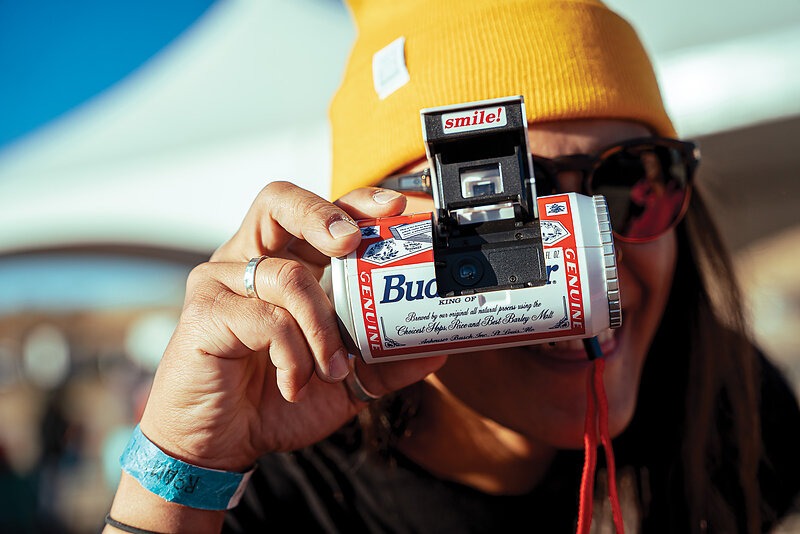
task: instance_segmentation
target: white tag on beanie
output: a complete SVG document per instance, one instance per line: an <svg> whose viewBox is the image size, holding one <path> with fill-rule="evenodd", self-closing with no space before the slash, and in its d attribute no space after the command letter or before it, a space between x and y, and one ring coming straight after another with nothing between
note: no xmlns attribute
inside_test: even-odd
<svg viewBox="0 0 800 534"><path fill-rule="evenodd" d="M383 100L406 84L410 81L410 76L406 66L404 49L405 41L405 37L400 37L395 40L374 54L372 63L374 88L379 98Z"/></svg>

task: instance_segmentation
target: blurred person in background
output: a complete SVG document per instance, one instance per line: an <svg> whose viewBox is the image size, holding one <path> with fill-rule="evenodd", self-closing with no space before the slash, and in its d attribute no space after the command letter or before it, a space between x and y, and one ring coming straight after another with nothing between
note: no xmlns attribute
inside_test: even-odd
<svg viewBox="0 0 800 534"><path fill-rule="evenodd" d="M237 233L189 276L183 315L161 361L142 419L123 457L123 475L107 520L107 532L493 532L523 529L542 532L605 531L650 532L768 532L795 506L800 484L800 411L786 380L750 341L729 259L693 176L698 160L693 143L677 140L644 49L629 24L597 0L351 1L358 36L330 111L333 139L333 204L289 183L273 182L257 197ZM427 165L419 124L419 109L518 94L525 96L530 147L543 172L536 177L539 195L560 191L595 192L617 169L622 157L639 162L640 175L630 177L628 194L648 224L634 226L623 211L613 211L624 321L622 327L600 334L613 454L598 479L594 508L581 496L587 376L593 372L580 340L370 365L349 357L340 336L333 306L319 282L331 258L346 255L359 245L358 219L432 210L432 200L422 192L399 192L380 185L385 178L418 171ZM402 36L399 72L408 77L379 96L381 79L373 79L373 57ZM556 158L574 154L592 154L592 166L569 169ZM663 183L644 192L671 191L639 202L643 184L656 175ZM247 266L254 275L254 288L245 287Z"/></svg>

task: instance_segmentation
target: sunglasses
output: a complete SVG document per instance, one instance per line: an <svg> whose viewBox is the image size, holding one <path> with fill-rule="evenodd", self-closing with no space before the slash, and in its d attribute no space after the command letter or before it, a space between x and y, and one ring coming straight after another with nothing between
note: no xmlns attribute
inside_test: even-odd
<svg viewBox="0 0 800 534"><path fill-rule="evenodd" d="M688 206L694 175L700 160L700 152L695 143L667 138L649 137L630 140L607 147L595 155L573 154L550 158L532 155L533 171L538 195L542 196L576 190L588 195L603 195L606 199L615 236L625 242L645 242L653 240L670 230L682 219ZM429 168L416 173L392 176L380 182L379 187L405 192L432 193ZM564 183L571 180L561 174L567 172L581 175L580 183Z"/></svg>

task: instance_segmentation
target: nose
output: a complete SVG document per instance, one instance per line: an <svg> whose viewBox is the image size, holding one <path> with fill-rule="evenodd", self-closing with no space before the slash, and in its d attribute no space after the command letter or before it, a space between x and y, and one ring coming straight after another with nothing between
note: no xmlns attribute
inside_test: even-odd
<svg viewBox="0 0 800 534"><path fill-rule="evenodd" d="M557 193L576 192L582 192L583 172L571 170L558 172L555 176L542 177L540 181L537 177L537 193L540 195L548 195Z"/></svg>

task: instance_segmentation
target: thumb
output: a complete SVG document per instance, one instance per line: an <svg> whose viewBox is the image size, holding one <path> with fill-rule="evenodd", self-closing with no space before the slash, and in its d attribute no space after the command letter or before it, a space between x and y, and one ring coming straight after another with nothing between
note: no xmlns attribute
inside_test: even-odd
<svg viewBox="0 0 800 534"><path fill-rule="evenodd" d="M402 213L406 207L407 201L406 197L402 194L391 190L371 187L363 187L346 194L337 200L334 204L344 210L352 217L356 219L363 219L394 216Z"/></svg>

